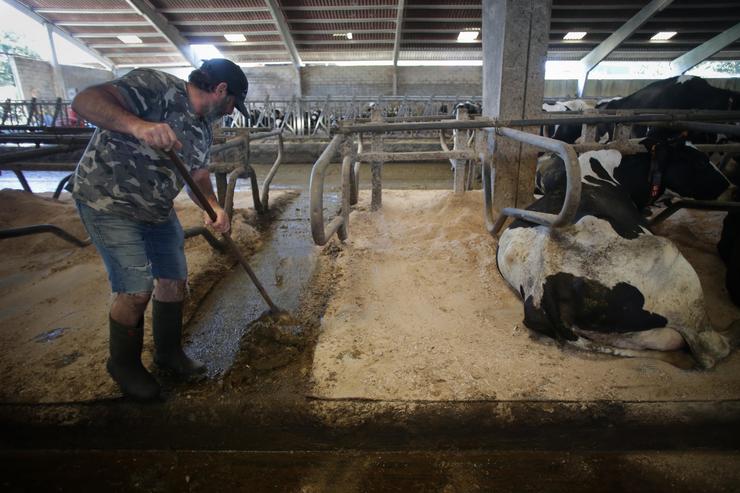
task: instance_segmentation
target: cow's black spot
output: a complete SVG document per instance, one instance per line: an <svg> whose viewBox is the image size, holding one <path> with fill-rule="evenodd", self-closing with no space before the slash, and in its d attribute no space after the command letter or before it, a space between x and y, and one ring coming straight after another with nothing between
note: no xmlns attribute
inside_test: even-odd
<svg viewBox="0 0 740 493"><path fill-rule="evenodd" d="M543 287L543 296L539 307L535 306L531 296L525 300L525 326L554 338L575 339L571 329L574 325L585 330L607 333L623 333L648 330L667 326L667 319L661 315L644 310L644 296L637 288L627 283L621 282L610 288L594 280L567 273L558 273L547 278Z"/></svg>
<svg viewBox="0 0 740 493"><path fill-rule="evenodd" d="M592 169L599 179L613 182L614 180L604 168L600 161L599 161L591 156L589 163Z"/></svg>

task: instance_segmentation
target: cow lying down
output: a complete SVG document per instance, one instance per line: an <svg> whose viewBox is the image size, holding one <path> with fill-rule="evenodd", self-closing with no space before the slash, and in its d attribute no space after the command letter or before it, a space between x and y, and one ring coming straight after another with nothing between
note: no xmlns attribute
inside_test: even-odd
<svg viewBox="0 0 740 493"><path fill-rule="evenodd" d="M680 142L674 144L643 142L653 153L652 167L649 153L623 157L617 150L587 152L579 157L583 183L580 207L574 225L553 229L520 220L514 221L500 237L497 255L498 267L503 277L524 300L524 324L533 330L581 348L623 356L656 357L683 368L695 367L710 368L729 354L740 334L740 322L723 332L713 330L705 309L700 281L695 271L670 240L652 235L635 202L648 201L650 191L648 171L661 170L661 188L671 189L683 196L703 199L716 198L728 190L728 182L701 152ZM545 195L529 206L529 210L558 214L563 202L565 178L562 160L555 160L550 169L538 170L538 183ZM620 182L631 183L639 170L646 170L643 179L630 187Z"/></svg>

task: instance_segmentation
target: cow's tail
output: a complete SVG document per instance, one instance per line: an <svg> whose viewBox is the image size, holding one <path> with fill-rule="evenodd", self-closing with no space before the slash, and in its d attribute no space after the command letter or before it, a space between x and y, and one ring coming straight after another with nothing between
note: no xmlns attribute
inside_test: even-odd
<svg viewBox="0 0 740 493"><path fill-rule="evenodd" d="M578 349L623 357L640 358L648 358L661 360L679 368L688 370L696 367L696 361L687 353L681 350L669 351L641 350L619 348L604 344L598 343L584 337L579 337L575 340L565 342Z"/></svg>

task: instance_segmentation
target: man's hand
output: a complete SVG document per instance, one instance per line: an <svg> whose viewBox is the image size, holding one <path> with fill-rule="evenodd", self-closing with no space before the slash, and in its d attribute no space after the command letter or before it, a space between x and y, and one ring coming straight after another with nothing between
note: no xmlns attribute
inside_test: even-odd
<svg viewBox="0 0 740 493"><path fill-rule="evenodd" d="M230 227L230 221L229 217L223 208L219 206L213 208L217 216L216 221L211 221L211 220L207 213L204 213L205 220L205 224L212 227L216 231L220 233L225 233L229 231Z"/></svg>
<svg viewBox="0 0 740 493"><path fill-rule="evenodd" d="M133 132L133 136L155 149L162 149L168 151L172 149L178 150L182 148L182 144L178 139L175 133L167 123L157 123L142 120L135 125Z"/></svg>

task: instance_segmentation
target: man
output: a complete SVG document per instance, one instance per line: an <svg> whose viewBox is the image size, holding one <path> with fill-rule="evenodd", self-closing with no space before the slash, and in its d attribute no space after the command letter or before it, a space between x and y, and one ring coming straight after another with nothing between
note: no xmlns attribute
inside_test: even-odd
<svg viewBox="0 0 740 493"><path fill-rule="evenodd" d="M110 356L107 362L107 370L126 396L142 400L155 399L159 394L159 384L141 363L144 313L153 293L152 311L155 364L183 378L206 370L203 364L188 357L181 348L182 312L187 276L183 230L173 209L173 200L185 184L164 151L175 149L188 167L192 176L218 217L212 222L206 214L205 222L219 232L228 232L231 222L214 195L208 171L213 122L236 109L246 115L244 104L248 86L247 78L237 65L226 59L206 60L199 69L192 72L187 83L171 75L147 69L137 69L114 81L86 89L77 95L72 104L74 110L97 127L68 187L76 201L81 218L106 266L114 297L110 310Z"/></svg>

